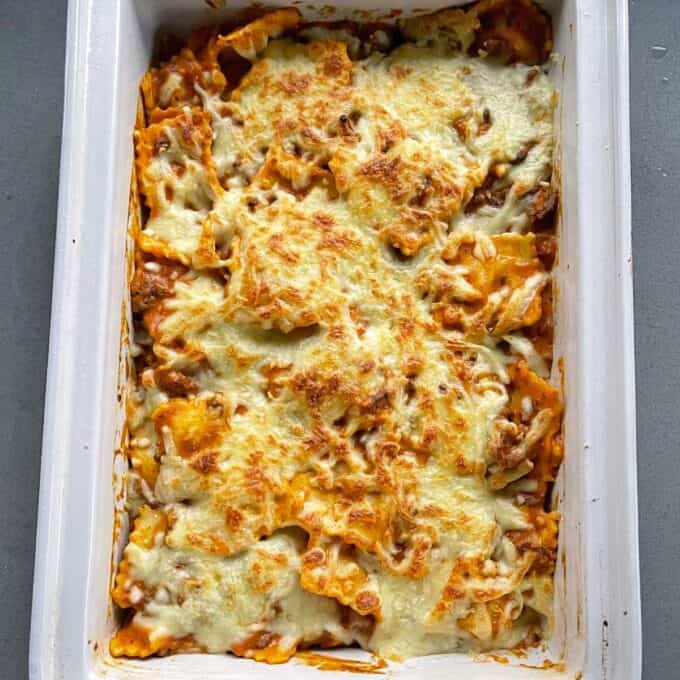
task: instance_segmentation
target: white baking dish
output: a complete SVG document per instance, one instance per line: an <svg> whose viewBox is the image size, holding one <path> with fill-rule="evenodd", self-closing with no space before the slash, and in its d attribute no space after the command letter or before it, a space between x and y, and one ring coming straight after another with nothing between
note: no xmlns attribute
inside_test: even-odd
<svg viewBox="0 0 680 680"><path fill-rule="evenodd" d="M294 661L277 668L227 656L184 655L141 662L109 659L106 649L114 624L109 597L116 494L113 453L121 428L119 355L126 275L126 223L137 86L149 63L153 33L161 25L184 29L193 24L208 22L249 3L233 1L217 13L202 0L71 0L69 5L65 105L49 368L47 385L30 656L30 678L78 680L85 678L251 679L261 677L313 679L321 673L339 675L340 671L322 671ZM550 0L544 5L553 14L557 53L553 76L561 92L559 123L562 188L561 250L557 272L557 355L563 358L566 399L566 459L557 488L563 518L557 580L556 629L548 649L505 664L458 655L441 655L392 665L384 672L397 678L449 678L460 672L470 680L489 678L575 678L625 680L639 678L641 661L638 576L628 114L627 0ZM343 11L430 8L452 3L395 0L335 1ZM546 669L531 669L547 658L565 662Z"/></svg>

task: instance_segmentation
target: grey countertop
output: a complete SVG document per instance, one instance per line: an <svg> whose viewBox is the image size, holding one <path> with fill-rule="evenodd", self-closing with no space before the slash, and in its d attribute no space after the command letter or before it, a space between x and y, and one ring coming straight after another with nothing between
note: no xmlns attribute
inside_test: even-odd
<svg viewBox="0 0 680 680"><path fill-rule="evenodd" d="M677 0L633 0L630 4L633 240L635 295L639 506L639 526L643 613L644 679L649 680L676 680L680 675L680 582L674 567L680 560L680 346L677 341L680 325L680 159L680 4Z"/></svg>
<svg viewBox="0 0 680 680"><path fill-rule="evenodd" d="M60 143L66 1L4 0L0 1L0 163L0 307L5 323L0 326L0 485L0 601L4 609L0 618L0 680L18 680L26 678L36 509L38 490L43 393L46 363ZM680 676L680 582L675 571L680 561L680 354L680 306L677 301L680 281L680 2L676 0L631 0L631 97L633 213L633 249L635 261L640 536L645 680L674 680Z"/></svg>

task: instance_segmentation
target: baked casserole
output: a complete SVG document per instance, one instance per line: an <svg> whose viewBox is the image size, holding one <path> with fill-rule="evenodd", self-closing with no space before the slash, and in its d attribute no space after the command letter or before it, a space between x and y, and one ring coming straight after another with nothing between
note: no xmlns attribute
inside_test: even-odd
<svg viewBox="0 0 680 680"><path fill-rule="evenodd" d="M558 527L550 493L562 458L560 394L549 381L553 359L552 277L556 255L553 114L557 96L545 70L552 49L550 18L529 0L483 0L475 5L381 23L341 22L305 23L296 8L264 12L244 25L195 30L181 45L166 38L160 59L142 80L133 198L134 273L131 279L133 383L127 406L128 506L132 527L112 595L124 619L109 648L114 656L142 657L181 651L226 652L273 663L285 661L299 649L357 644L390 660L455 651L483 651L533 645L550 632Z"/></svg>

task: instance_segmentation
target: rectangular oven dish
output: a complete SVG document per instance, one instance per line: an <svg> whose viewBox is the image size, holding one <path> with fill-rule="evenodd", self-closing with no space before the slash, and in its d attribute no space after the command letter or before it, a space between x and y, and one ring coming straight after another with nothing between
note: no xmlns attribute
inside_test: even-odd
<svg viewBox="0 0 680 680"><path fill-rule="evenodd" d="M564 424L566 459L556 483L556 499L562 515L553 607L555 615L550 640L525 652L503 652L480 657L452 654L413 658L377 669L356 649L333 653L341 658L365 660L354 666L313 657L293 659L277 669L241 658L192 654L139 661L109 656L109 639L121 620L109 601L113 575L128 533L122 479L127 464L123 455L110 456L127 434L123 405L131 388L127 381L129 301L126 291L132 260L126 234L127 193L132 154L131 132L137 109L137 84L150 62L153 37L159 27L185 33L193 26L224 21L248 3L216 8L196 2L124 2L114 8L76 2L70 6L65 123L50 361L47 394L31 649L31 677L220 677L224 672L243 676L272 673L379 672L391 675L443 674L463 670L472 677L639 677L639 622L635 482L627 116L627 51L625 3L565 2L541 3L552 16L556 54L550 75L561 95L557 111L557 164L562 200L558 229L559 255L556 267L556 340L553 382L561 382L567 401ZM377 19L438 8L431 3L375 4L370 7L337 2L331 18ZM209 403L209 394L171 403L167 422L172 426L176 406ZM307 19L329 18L328 8L300 8ZM389 245L410 256L413 249L391 233ZM303 324L285 315L278 320L281 332ZM125 604L137 591L119 588L118 602Z"/></svg>

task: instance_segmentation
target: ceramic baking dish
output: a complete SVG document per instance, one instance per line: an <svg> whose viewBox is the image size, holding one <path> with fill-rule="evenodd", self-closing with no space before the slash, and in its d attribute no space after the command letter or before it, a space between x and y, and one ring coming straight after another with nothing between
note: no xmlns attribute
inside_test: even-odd
<svg viewBox="0 0 680 680"><path fill-rule="evenodd" d="M139 80L149 64L154 33L161 27L184 31L196 24L215 22L250 3L195 0L71 0L69 5L63 137L51 333L44 427L30 654L31 679L140 678L253 680L257 678L312 680L347 674L339 670L321 670L296 660L272 667L232 656L182 655L144 661L111 659L106 651L115 620L109 595L112 573L126 526L116 521L121 502L120 476L125 464L114 452L121 436L125 384L121 348L126 316L127 246L126 229L134 122ZM463 674L468 680L550 678L632 680L640 677L641 666L636 484L632 279L630 239L627 0L547 0L542 4L553 16L556 54L551 74L560 91L558 166L562 180L556 338L566 402L566 457L557 487L562 523L557 575L555 632L547 647L520 659L510 654L477 658L456 654L419 658L380 671L397 679L443 680ZM392 10L436 9L450 3L394 0L336 1L334 18L361 8L376 18ZM300 6L309 18L323 15L323 7ZM358 658L364 653L347 649L339 656Z"/></svg>

